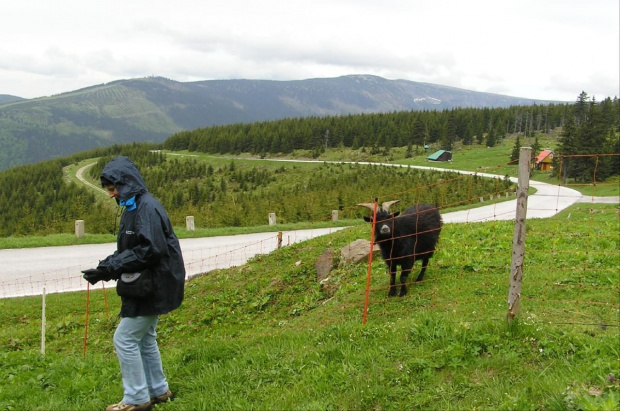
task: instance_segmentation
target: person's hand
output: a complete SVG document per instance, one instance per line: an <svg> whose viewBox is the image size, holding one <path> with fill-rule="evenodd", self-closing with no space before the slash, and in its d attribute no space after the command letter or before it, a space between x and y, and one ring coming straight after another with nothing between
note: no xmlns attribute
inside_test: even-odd
<svg viewBox="0 0 620 411"><path fill-rule="evenodd" d="M98 269L89 269L81 271L84 275L83 274L83 278L91 284L94 285L98 282L105 279L107 277L107 273L102 270Z"/></svg>

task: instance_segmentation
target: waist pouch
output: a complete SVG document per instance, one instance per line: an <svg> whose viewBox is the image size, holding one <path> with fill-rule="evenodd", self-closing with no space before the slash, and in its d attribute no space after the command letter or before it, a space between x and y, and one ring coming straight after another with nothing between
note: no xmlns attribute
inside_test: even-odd
<svg viewBox="0 0 620 411"><path fill-rule="evenodd" d="M117 282L116 290L118 295L122 297L137 298L144 298L150 296L154 291L153 279L151 270L147 269L141 272L133 273L123 273Z"/></svg>

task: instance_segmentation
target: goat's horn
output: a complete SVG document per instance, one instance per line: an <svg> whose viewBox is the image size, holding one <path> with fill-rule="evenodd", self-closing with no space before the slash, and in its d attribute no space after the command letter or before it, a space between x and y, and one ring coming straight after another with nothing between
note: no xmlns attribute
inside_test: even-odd
<svg viewBox="0 0 620 411"><path fill-rule="evenodd" d="M369 208L370 210L374 211L375 204L373 203L359 203L356 205L363 207Z"/></svg>
<svg viewBox="0 0 620 411"><path fill-rule="evenodd" d="M394 201L390 201L384 202L382 204L382 209L387 212L389 212L389 208L393 205L399 202L401 200L392 200Z"/></svg>

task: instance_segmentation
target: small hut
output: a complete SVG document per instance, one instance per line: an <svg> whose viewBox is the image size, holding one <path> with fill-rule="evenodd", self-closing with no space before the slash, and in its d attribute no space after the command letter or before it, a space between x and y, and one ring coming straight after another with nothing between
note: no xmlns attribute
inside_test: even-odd
<svg viewBox="0 0 620 411"><path fill-rule="evenodd" d="M427 160L432 161L439 161L443 162L448 161L452 161L452 155L451 151L441 150L439 150L427 157Z"/></svg>
<svg viewBox="0 0 620 411"><path fill-rule="evenodd" d="M543 171L550 171L552 168L553 156L553 152L550 150L542 150L536 158L536 169Z"/></svg>

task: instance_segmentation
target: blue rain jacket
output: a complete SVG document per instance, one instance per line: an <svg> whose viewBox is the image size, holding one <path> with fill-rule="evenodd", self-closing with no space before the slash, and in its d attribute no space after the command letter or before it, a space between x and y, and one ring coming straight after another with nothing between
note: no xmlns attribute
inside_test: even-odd
<svg viewBox="0 0 620 411"><path fill-rule="evenodd" d="M179 307L184 297L185 271L181 248L166 211L160 202L149 193L138 169L128 157L120 156L110 161L104 168L101 174L101 182L111 182L118 190L122 203L130 204L133 197L135 206L127 206L122 214L117 241L117 250L100 262L98 268L107 270L112 278L118 280L122 273L135 273L148 268L153 272L154 292L151 296L139 299L122 297L121 317L129 317L165 314Z"/></svg>

